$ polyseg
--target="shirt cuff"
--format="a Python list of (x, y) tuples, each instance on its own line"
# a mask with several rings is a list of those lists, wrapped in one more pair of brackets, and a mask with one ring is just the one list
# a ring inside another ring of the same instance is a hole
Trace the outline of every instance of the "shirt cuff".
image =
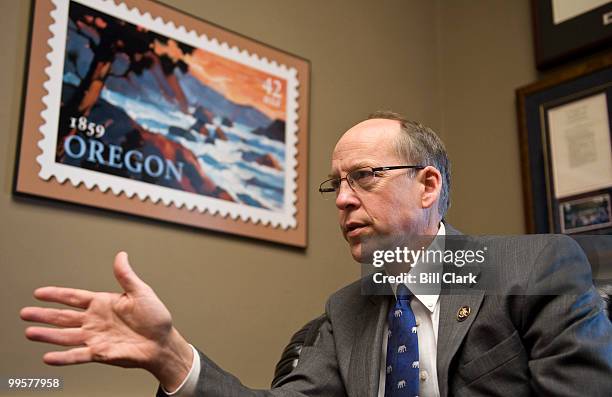
[(201, 365), (198, 351), (197, 351), (193, 345), (190, 345), (193, 351), (193, 359), (191, 368), (189, 372), (183, 381), (174, 392), (168, 392), (162, 385), (161, 387), (162, 391), (168, 396), (181, 397), (194, 397), (196, 391), (197, 383), (200, 373)]

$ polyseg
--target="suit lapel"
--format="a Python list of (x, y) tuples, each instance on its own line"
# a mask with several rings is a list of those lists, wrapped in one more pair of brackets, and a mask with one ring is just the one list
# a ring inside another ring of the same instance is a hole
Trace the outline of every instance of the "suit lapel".
[[(437, 367), (440, 396), (444, 397), (448, 395), (448, 372), (450, 364), (452, 360), (477, 314), (483, 300), (484, 292), (468, 295), (440, 295), (440, 311), (437, 350)], [(463, 306), (468, 306), (470, 309), (470, 314), (462, 323), (458, 319), (458, 311)]]
[[(453, 293), (452, 288), (443, 288), (440, 297), (440, 309), (437, 344), (437, 367), (440, 396), (444, 397), (448, 396), (448, 388), (449, 368), (452, 361), (474, 320), (481, 306), (484, 296), (484, 290), (471, 289), (479, 284), (475, 284), (466, 289), (460, 289)], [(454, 239), (447, 239), (446, 249), (454, 250), (472, 248), (467, 239), (460, 238)], [(479, 275), (481, 270), (478, 266), (464, 267), (458, 269), (451, 264), (448, 270), (460, 276), (469, 272)], [(459, 309), (463, 307), (469, 307), (470, 313), (463, 321), (459, 321)], [(447, 236), (457, 236), (462, 234), (447, 224)]]
[(389, 303), (388, 296), (370, 296), (368, 302), (360, 316), (355, 332), (354, 343), (352, 347), (348, 378), (349, 384), (347, 388), (348, 395), (369, 397), (378, 395), (378, 389), (381, 354), (382, 339), (382, 335)]

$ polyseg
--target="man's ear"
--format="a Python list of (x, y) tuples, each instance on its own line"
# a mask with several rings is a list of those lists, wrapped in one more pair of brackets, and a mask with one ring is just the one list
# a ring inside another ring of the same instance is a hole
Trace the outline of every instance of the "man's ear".
[(442, 176), (438, 169), (432, 166), (428, 166), (419, 172), (420, 176), (419, 179), (423, 187), (423, 190), (421, 196), (421, 204), (422, 208), (430, 208), (437, 203), (441, 193), (442, 185)]

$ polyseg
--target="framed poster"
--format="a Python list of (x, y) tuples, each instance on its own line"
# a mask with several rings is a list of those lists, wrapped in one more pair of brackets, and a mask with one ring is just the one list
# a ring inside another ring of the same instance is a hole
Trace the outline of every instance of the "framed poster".
[(536, 64), (538, 69), (544, 69), (579, 56), (608, 47), (612, 44), (612, 1), (608, 0), (531, 0)]
[(66, 201), (199, 227), (264, 239), (302, 247), (306, 246), (306, 203), (309, 67), (308, 61), (149, 0), (36, 0), (33, 18), (27, 88), (23, 113), (22, 132), (15, 187), (15, 192)]
[(526, 226), (529, 233), (612, 233), (612, 217), (610, 207), (612, 192), (612, 54), (607, 54), (584, 64), (561, 71), (557, 75), (516, 90), (522, 163)]

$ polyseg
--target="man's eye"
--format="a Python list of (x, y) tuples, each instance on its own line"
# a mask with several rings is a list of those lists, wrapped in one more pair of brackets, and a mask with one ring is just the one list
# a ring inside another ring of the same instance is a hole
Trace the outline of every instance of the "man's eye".
[(366, 179), (372, 177), (372, 171), (368, 170), (360, 170), (353, 172), (351, 175), (352, 178), (357, 181)]
[(339, 189), (340, 184), (340, 180), (338, 179), (334, 179), (330, 181), (331, 186), (335, 189)]

